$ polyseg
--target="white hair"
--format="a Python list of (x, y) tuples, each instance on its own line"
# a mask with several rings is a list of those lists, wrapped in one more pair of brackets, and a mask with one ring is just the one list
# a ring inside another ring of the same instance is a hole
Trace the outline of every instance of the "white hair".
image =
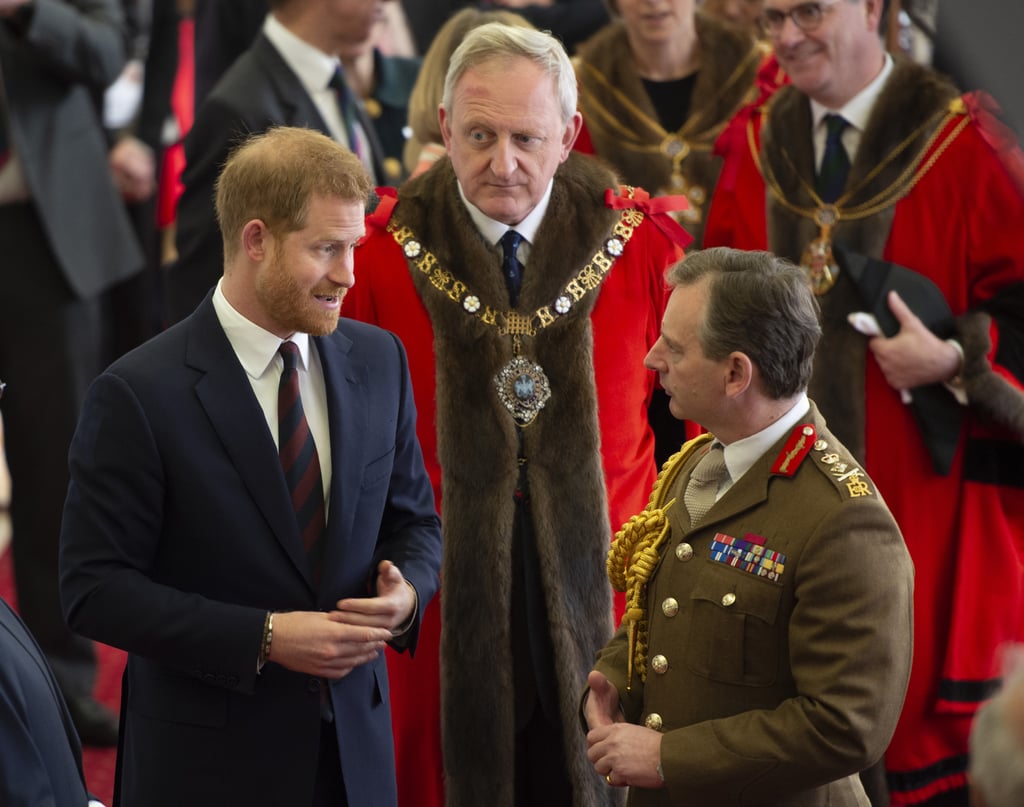
[(442, 105), (451, 114), (455, 84), (470, 69), (489, 61), (524, 57), (535, 63), (553, 80), (564, 124), (576, 114), (578, 94), (576, 74), (571, 61), (562, 44), (548, 32), (496, 22), (479, 26), (468, 33), (451, 57), (443, 91)]
[(981, 796), (985, 807), (1021, 807), (1024, 803), (1024, 665), (1018, 665), (1016, 670), (1007, 676), (999, 692), (979, 710), (971, 730), (969, 770), (971, 785)]

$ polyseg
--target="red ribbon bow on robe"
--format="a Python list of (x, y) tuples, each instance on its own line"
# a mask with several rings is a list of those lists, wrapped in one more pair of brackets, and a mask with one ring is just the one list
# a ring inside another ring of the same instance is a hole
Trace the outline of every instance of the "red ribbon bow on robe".
[(688, 209), (689, 203), (685, 196), (671, 195), (652, 197), (642, 188), (634, 188), (630, 197), (628, 188), (623, 187), (618, 194), (614, 189), (606, 190), (605, 205), (614, 210), (638, 209), (646, 215), (665, 235), (683, 250), (693, 241), (692, 236), (668, 213)]
[(980, 134), (998, 155), (1020, 191), (1024, 194), (1024, 154), (1012, 129), (997, 116), (1001, 113), (1001, 108), (995, 99), (985, 91), (974, 91), (964, 95), (963, 100), (970, 118), (977, 124)]

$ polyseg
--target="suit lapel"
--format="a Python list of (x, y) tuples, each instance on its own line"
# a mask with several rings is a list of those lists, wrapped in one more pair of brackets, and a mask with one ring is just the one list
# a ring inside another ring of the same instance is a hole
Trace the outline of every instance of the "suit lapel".
[[(330, 135), (327, 126), (308, 93), (297, 77), (268, 39), (261, 34), (253, 46), (254, 57), (268, 76), (268, 82), (275, 96), (280, 102), (285, 114), (282, 123), (313, 128)], [(379, 180), (386, 176), (382, 157), (384, 151), (373, 122), (367, 113), (362, 103), (356, 103), (355, 114), (367, 140), (375, 173)]]
[(702, 529), (711, 524), (731, 518), (744, 511), (760, 505), (767, 499), (768, 491), (769, 471), (775, 454), (770, 450), (756, 462), (715, 504), (700, 525)]
[[(791, 435), (792, 428), (768, 450), (764, 453), (733, 487), (728, 490), (709, 512), (701, 527), (736, 516), (744, 511), (762, 504), (768, 497), (768, 485), (773, 478), (777, 478), (784, 483), (792, 478), (782, 474), (773, 474), (772, 469)], [(819, 433), (823, 430), (825, 425), (816, 407), (812, 402), (809, 412), (799, 423), (812, 423)]]
[(314, 103), (298, 78), (269, 40), (261, 33), (252, 46), (253, 57), (267, 77), (267, 89), (275, 100), (281, 105), (282, 117), (276, 123), (315, 129), (329, 135), (327, 126)]
[(362, 472), (366, 462), (366, 431), (369, 427), (369, 419), (366, 381), (368, 369), (364, 364), (352, 360), (350, 353), (353, 342), (345, 335), (337, 331), (334, 335), (313, 340), (319, 351), (325, 382), (331, 440), (330, 448), (332, 473), (327, 528), (327, 544), (324, 568), (324, 582), (328, 580), (332, 569), (341, 569), (352, 534), (357, 501), (362, 481)]
[(209, 295), (190, 318), (185, 364), (203, 372), (195, 386), (196, 394), (233, 465), (273, 533), (295, 566), (311, 585), (310, 571), (278, 456), (263, 413), (253, 393), (248, 379), (217, 319), (212, 302)]

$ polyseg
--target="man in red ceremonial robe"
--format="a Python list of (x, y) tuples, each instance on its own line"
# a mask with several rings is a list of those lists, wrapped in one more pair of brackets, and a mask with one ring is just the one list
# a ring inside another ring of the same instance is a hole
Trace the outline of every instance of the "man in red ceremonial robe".
[[(622, 797), (590, 768), (577, 714), (578, 692), (596, 653), (612, 634), (612, 601), (604, 570), (611, 532), (643, 507), (656, 471), (646, 409), (655, 378), (642, 367), (643, 355), (658, 337), (666, 291), (664, 273), (690, 239), (665, 212), (680, 200), (650, 198), (640, 189), (618, 188), (614, 175), (587, 157), (570, 153), (580, 125), (573, 69), (560, 44), (548, 34), (494, 24), (473, 30), (452, 58), (440, 117), (449, 156), (390, 196), (384, 192), (360, 248), (356, 283), (345, 302), (345, 313), (397, 332), (408, 350), (422, 446), (443, 514), (445, 549), (441, 610), (427, 608), (419, 654), (412, 661), (390, 658), (401, 802), (409, 807), (537, 805), (588, 807), (616, 804)], [(431, 634), (440, 637), (440, 655), (430, 655)]]
[[(843, 0), (810, 4), (787, 0), (765, 0), (765, 20), (776, 55), (793, 82), (766, 105), (741, 112), (718, 142), (726, 162), (709, 214), (704, 244), (770, 250), (804, 264), (819, 292), (824, 332), (810, 389), (833, 430), (864, 464), (898, 521), (916, 567), (914, 661), (907, 701), (885, 760), (891, 804), (966, 805), (967, 741), (972, 715), (998, 684), (1000, 645), (1024, 637), (1024, 392), (1024, 241), (1024, 197), (1012, 178), (1022, 167), (1020, 150), (977, 96), (963, 96), (931, 70), (886, 55), (877, 33), (882, 0)], [(855, 282), (856, 274), (835, 258), (840, 250), (893, 263), (925, 276), (936, 286), (951, 313), (949, 333), (934, 334), (900, 296), (882, 289), (879, 305), (895, 318), (888, 336), (866, 336), (848, 323), (849, 314), (873, 309)], [(849, 167), (836, 199), (826, 198), (823, 179), (832, 172), (827, 117), (839, 114), (847, 124), (838, 136)], [(905, 401), (926, 396), (925, 387), (953, 420), (942, 426)], [(948, 443), (946, 461), (937, 461), (936, 445)]]

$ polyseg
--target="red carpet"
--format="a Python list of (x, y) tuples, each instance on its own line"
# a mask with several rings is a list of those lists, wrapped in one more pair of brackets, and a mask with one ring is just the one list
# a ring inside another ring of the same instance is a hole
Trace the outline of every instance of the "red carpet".
[[(125, 662), (125, 655), (122, 651), (103, 645), (96, 644), (99, 663), (95, 697), (117, 713), (119, 708), (121, 678)], [(91, 793), (107, 805), (112, 804), (116, 751), (112, 749), (83, 748), (83, 759), (87, 785)], [(14, 590), (12, 564), (9, 550), (0, 554), (0, 595), (16, 608), (16, 598)]]

